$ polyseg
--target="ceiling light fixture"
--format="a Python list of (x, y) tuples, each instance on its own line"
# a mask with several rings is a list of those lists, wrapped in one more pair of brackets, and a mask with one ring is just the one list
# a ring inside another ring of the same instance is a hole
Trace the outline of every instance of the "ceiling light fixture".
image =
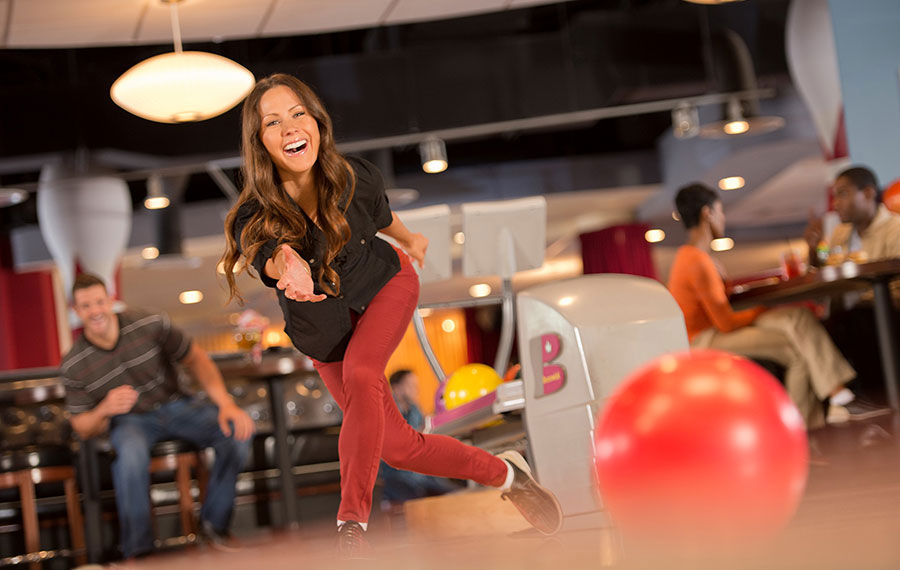
[(645, 232), (645, 240), (649, 243), (658, 243), (663, 241), (666, 236), (665, 232), (661, 229), (651, 229)]
[(26, 190), (15, 188), (0, 188), (0, 208), (11, 206), (24, 202), (28, 197), (28, 193)]
[(253, 74), (246, 68), (229, 59), (211, 53), (194, 51), (183, 51), (177, 5), (183, 0), (158, 0), (170, 6), (174, 51), (147, 59), (128, 70), (114, 82), (110, 90), (110, 95), (114, 102), (128, 112), (148, 120), (165, 123), (176, 123), (205, 120), (220, 115), (238, 104), (251, 90), (255, 82)]
[(726, 177), (719, 180), (718, 186), (721, 190), (726, 191), (734, 190), (742, 188), (745, 186), (745, 179), (740, 176), (732, 176), (730, 177)]
[(170, 206), (170, 201), (163, 189), (163, 184), (161, 178), (157, 175), (151, 175), (147, 180), (147, 196), (144, 201), (145, 208), (152, 210), (162, 209)]
[(448, 166), (448, 161), (446, 147), (444, 141), (437, 138), (431, 137), (419, 143), (419, 149), (423, 171), (430, 174), (440, 173), (446, 170)]
[(486, 283), (481, 283), (470, 286), (468, 291), (470, 296), (476, 298), (481, 298), (490, 295), (492, 289), (490, 285)]
[(142, 249), (141, 253), (141, 257), (146, 260), (151, 260), (155, 259), (159, 257), (159, 251), (157, 247), (149, 246)]
[(759, 116), (751, 109), (757, 105), (748, 101), (744, 101), (734, 96), (726, 103), (725, 119), (704, 125), (700, 129), (700, 135), (705, 138), (720, 139), (743, 134), (765, 134), (782, 128), (785, 123), (783, 117), (773, 116)]
[(203, 293), (198, 290), (188, 290), (183, 292), (179, 294), (179, 301), (183, 304), (195, 304), (200, 302), (203, 298)]
[(710, 246), (713, 251), (720, 252), (729, 250), (734, 247), (734, 242), (732, 238), (726, 237), (722, 238), (713, 239)]
[(700, 130), (699, 114), (696, 106), (686, 102), (680, 104), (672, 110), (673, 131), (676, 138), (682, 139), (695, 137), (699, 134)]

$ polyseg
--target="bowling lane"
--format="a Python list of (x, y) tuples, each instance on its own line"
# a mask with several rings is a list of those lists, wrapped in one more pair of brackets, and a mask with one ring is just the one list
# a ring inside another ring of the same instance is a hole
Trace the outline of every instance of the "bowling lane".
[[(333, 529), (330, 525), (306, 526), (297, 531), (244, 537), (244, 549), (236, 553), (223, 553), (199, 547), (141, 560), (127, 567), (139, 569), (193, 570), (200, 567), (232, 570), (263, 567), (267, 570), (328, 567), (362, 567), (377, 569), (438, 569), (515, 568), (544, 570), (613, 568), (704, 569), (756, 569), (760, 568), (838, 570), (853, 568), (884, 569), (900, 567), (900, 442), (890, 434), (900, 418), (890, 418), (811, 432), (812, 459), (808, 484), (797, 514), (785, 530), (767, 545), (731, 557), (715, 558), (698, 551), (693, 558), (674, 559), (664, 553), (635, 549), (622, 553), (615, 536), (595, 530), (567, 532), (548, 539), (511, 522), (508, 530), (485, 523), (483, 506), (464, 499), (457, 500), (458, 510), (442, 508), (442, 516), (459, 517), (452, 536), (406, 529), (395, 521), (393, 533), (383, 514), (373, 521), (369, 537), (378, 557), (375, 561), (339, 563), (332, 558)], [(492, 529), (488, 534), (478, 534), (487, 525)]]

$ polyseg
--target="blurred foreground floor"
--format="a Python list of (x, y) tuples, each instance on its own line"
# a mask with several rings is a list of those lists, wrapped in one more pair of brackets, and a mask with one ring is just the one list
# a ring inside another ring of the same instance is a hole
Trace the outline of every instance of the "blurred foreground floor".
[[(505, 569), (521, 568), (555, 570), (574, 568), (748, 569), (757, 568), (836, 570), (841, 569), (900, 569), (900, 439), (889, 434), (900, 433), (900, 417), (887, 417), (879, 421), (823, 429), (811, 434), (812, 460), (806, 493), (794, 520), (774, 541), (747, 551), (713, 559), (704, 552), (689, 560), (646, 549), (623, 549), (615, 535), (598, 531), (566, 532), (549, 539), (522, 528), (521, 521), (508, 518), (507, 504), (495, 496), (482, 494), (489, 501), (466, 496), (443, 504), (431, 531), (420, 527), (428, 524), (428, 516), (410, 519), (409, 529), (395, 524), (393, 530), (383, 516), (373, 523), (368, 536), (375, 550), (376, 560), (340, 562), (333, 558), (334, 528), (331, 524), (245, 538), (241, 552), (223, 553), (201, 546), (143, 559), (127, 566), (137, 569), (195, 570), (208, 568), (217, 570), (323, 568), (420, 569)], [(492, 519), (485, 509), (491, 510), (496, 503), (501, 516)]]

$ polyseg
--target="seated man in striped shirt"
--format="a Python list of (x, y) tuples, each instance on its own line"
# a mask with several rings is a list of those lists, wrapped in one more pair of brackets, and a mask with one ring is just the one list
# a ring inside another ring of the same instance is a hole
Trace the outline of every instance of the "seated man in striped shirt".
[[(84, 325), (83, 333), (62, 360), (61, 369), (66, 388), (66, 400), (73, 428), (84, 439), (107, 433), (116, 454), (112, 469), (120, 522), (122, 549), (126, 559), (150, 553), (153, 547), (149, 485), (150, 448), (158, 441), (173, 438), (183, 439), (202, 447), (214, 447), (215, 459), (201, 516), (202, 529), (214, 545), (225, 545), (235, 496), (235, 481), (246, 460), (254, 424), (250, 417), (236, 405), (226, 390), (219, 370), (204, 351), (170, 323), (165, 315), (128, 310), (116, 314), (104, 283), (96, 276), (81, 273), (76, 279), (72, 290), (74, 309)], [(212, 402), (192, 397), (180, 389), (177, 363), (185, 366), (202, 386)]]

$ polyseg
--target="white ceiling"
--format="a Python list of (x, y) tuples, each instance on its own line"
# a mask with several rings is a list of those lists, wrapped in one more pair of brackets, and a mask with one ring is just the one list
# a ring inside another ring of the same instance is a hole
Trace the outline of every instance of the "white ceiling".
[[(216, 41), (268, 36), (299, 35), (457, 17), (561, 2), (566, 0), (184, 0), (178, 7), (182, 36), (185, 41)], [(19, 48), (50, 48), (169, 43), (172, 39), (169, 7), (158, 0), (0, 0), (0, 47)]]

